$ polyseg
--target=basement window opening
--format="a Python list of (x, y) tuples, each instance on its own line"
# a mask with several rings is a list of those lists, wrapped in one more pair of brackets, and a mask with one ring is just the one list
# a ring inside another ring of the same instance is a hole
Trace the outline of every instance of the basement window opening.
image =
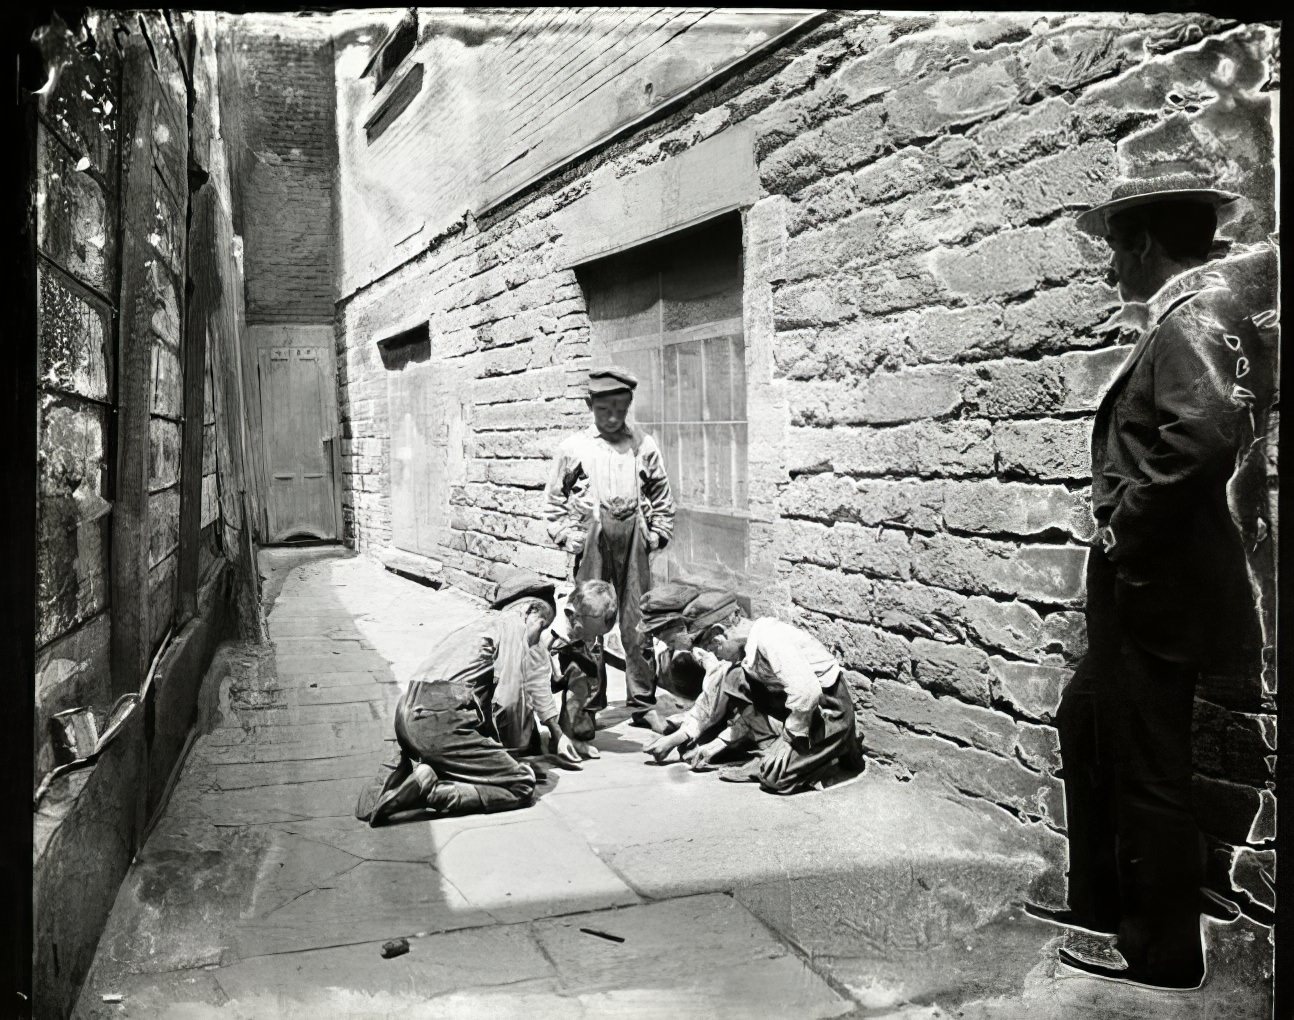
[(431, 353), (429, 327), (428, 322), (421, 322), (415, 326), (379, 340), (377, 345), (384, 367), (390, 371), (399, 371), (413, 363), (424, 363), (430, 361)]

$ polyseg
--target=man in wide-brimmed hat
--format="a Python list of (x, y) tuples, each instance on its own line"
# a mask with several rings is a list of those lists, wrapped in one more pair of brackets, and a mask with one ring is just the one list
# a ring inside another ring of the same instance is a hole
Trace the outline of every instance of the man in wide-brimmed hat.
[[(360, 793), (355, 816), (376, 826), (399, 815), (418, 817), (503, 811), (526, 806), (533, 797), (537, 777), (532, 767), (517, 758), (540, 750), (536, 719), (548, 731), (551, 751), (568, 764), (577, 765), (581, 756), (569, 736), (561, 731), (559, 708), (553, 694), (553, 668), (545, 635), (556, 614), (553, 582), (519, 569), (501, 582), (489, 612), (442, 638), (415, 672), (396, 707), (394, 728), (400, 757)], [(592, 581), (578, 586), (565, 612), (566, 632), (591, 640), (606, 632), (614, 620), (615, 593), (606, 582)]]
[(1098, 405), (1092, 435), (1092, 501), (1098, 532), (1087, 560), (1087, 650), (1056, 713), (1064, 768), (1069, 849), (1068, 909), (1057, 910), (1029, 903), (1027, 912), (1058, 924), (1116, 934), (1127, 968), (1111, 968), (1062, 948), (1062, 962), (1088, 974), (1158, 987), (1191, 988), (1201, 984), (1206, 970), (1200, 928), (1203, 849), (1192, 806), (1191, 728), (1194, 687), (1200, 670), (1251, 670), (1260, 653), (1261, 637), (1241, 539), (1228, 507), (1227, 481), (1252, 444), (1272, 388), (1252, 314), (1210, 260), (1219, 214), (1239, 197), (1180, 174), (1120, 184), (1111, 200), (1080, 215), (1078, 229), (1107, 240), (1125, 312), (1140, 324), (1140, 337)]
[[(665, 727), (656, 707), (656, 674), (638, 633), (642, 596), (651, 588), (650, 553), (665, 547), (672, 536), (675, 506), (660, 450), (652, 437), (627, 421), (638, 379), (623, 368), (612, 366), (589, 371), (586, 402), (593, 417), (592, 425), (562, 441), (545, 493), (545, 510), (550, 538), (571, 556), (574, 580), (601, 579), (613, 584), (619, 598), (619, 635), (623, 648), (628, 707), (634, 724), (660, 731)], [(598, 650), (598, 687), (584, 710), (588, 718), (580, 729), (592, 729), (594, 713), (606, 705), (604, 662)]]

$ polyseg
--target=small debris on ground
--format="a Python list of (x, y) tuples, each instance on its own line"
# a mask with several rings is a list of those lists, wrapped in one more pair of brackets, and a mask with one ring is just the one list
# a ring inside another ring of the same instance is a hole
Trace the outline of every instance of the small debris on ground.
[(579, 928), (581, 932), (610, 941), (617, 943), (622, 943), (626, 940), (622, 937), (598, 930), (589, 928)]
[(398, 938), (384, 943), (381, 950), (381, 956), (388, 959), (403, 955), (409, 951), (409, 943), (407, 939), (403, 938)]
[(104, 1003), (115, 1004), (123, 1002), (123, 995), (119, 993), (106, 993), (101, 996), (101, 998)]

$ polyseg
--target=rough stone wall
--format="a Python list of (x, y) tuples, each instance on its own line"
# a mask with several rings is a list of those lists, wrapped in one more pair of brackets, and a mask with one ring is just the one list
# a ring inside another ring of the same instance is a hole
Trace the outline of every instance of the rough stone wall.
[[(238, 494), (245, 486), (239, 441), (240, 399), (228, 376), (238, 357), (237, 316), (241, 287), (232, 253), (230, 182), (216, 110), (214, 37), (210, 17), (157, 12), (116, 16), (93, 12), (70, 28), (55, 17), (38, 40), (45, 65), (60, 72), (39, 102), (37, 220), (40, 241), (41, 473), (38, 557), (47, 571), (38, 604), (35, 772), (40, 779), (54, 766), (48, 725), (51, 714), (69, 707), (90, 707), (103, 731), (114, 696), (143, 678), (113, 676), (111, 639), (122, 618), (106, 596), (123, 556), (108, 560), (105, 540), (124, 482), (106, 468), (131, 455), (147, 468), (147, 534), (138, 535), (147, 651), (155, 651), (171, 627), (175, 638), (158, 661), (147, 705), (131, 711), (117, 737), (94, 764), (52, 781), (34, 816), (34, 987), (36, 1016), (68, 1016), (118, 889), (153, 812), (158, 808), (194, 717), (197, 690), (217, 642), (228, 632), (234, 598), (255, 601), (254, 577), (229, 578), (246, 538)], [(197, 590), (193, 615), (177, 613), (186, 344), (193, 341), (190, 325), (206, 330), (208, 361), (203, 386), (200, 545), (193, 549)], [(94, 428), (122, 407), (120, 375), (126, 364), (143, 362), (147, 435)], [(209, 318), (198, 324), (186, 322), (186, 275), (197, 275)], [(194, 195), (210, 200), (209, 232), (191, 245), (187, 229)]]
[[(381, 554), (392, 541), (386, 375), (374, 340), (419, 318), (429, 322), (433, 360), (462, 403), (467, 480), (451, 489), (452, 519), (437, 559), (446, 579), (485, 595), (506, 565), (523, 564), (560, 577), (565, 563), (546, 543), (538, 496), (557, 437), (586, 421), (578, 384), (588, 356), (588, 316), (573, 272), (559, 267), (561, 209), (601, 185), (661, 161), (738, 122), (753, 126), (763, 196), (745, 212), (745, 322), (751, 437), (752, 562), (771, 564), (754, 608), (803, 622), (834, 648), (851, 673), (870, 751), (1006, 809), (1055, 853), (1064, 818), (1053, 710), (1084, 644), (1083, 567), (1089, 535), (1087, 440), (1096, 403), (1134, 338), (1107, 324), (1119, 302), (1104, 280), (1109, 254), (1073, 228), (1072, 213), (1107, 196), (1113, 180), (1172, 154), (1248, 197), (1228, 236), (1239, 244), (1261, 242), (1274, 228), (1272, 119), (1277, 31), (1194, 15), (839, 15), (660, 122), (578, 164), (487, 218), (428, 241), (424, 252), (341, 302), (338, 344), (348, 542)], [(1232, 884), (1259, 917), (1271, 902), (1271, 699), (1259, 676), (1200, 699), (1201, 817), (1215, 845), (1215, 881)], [(343, 109), (340, 133), (359, 129)]]
[(221, 21), (222, 105), (237, 143), (231, 152), (235, 229), (245, 244), (246, 312), (247, 323), (332, 323), (334, 310), (337, 239), (333, 196), (337, 159), (332, 45), (327, 36), (302, 24), (281, 24), (273, 18), (263, 23), (226, 15)]

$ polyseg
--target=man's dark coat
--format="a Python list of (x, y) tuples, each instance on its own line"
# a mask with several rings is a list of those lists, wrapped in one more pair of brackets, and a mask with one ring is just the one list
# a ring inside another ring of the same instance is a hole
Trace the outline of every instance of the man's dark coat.
[(1248, 307), (1215, 262), (1175, 277), (1149, 303), (1149, 324), (1099, 405), (1093, 428), (1093, 505), (1098, 525), (1111, 527), (1115, 541), (1108, 557), (1115, 567), (1113, 591), (1088, 591), (1089, 601), (1113, 601), (1100, 609), (1117, 613), (1125, 632), (1151, 653), (1166, 660), (1200, 665), (1207, 670), (1252, 672), (1260, 654), (1262, 639), (1241, 536), (1228, 503), (1227, 482), (1263, 428), (1272, 388), (1271, 359), (1250, 316), (1261, 309)]

